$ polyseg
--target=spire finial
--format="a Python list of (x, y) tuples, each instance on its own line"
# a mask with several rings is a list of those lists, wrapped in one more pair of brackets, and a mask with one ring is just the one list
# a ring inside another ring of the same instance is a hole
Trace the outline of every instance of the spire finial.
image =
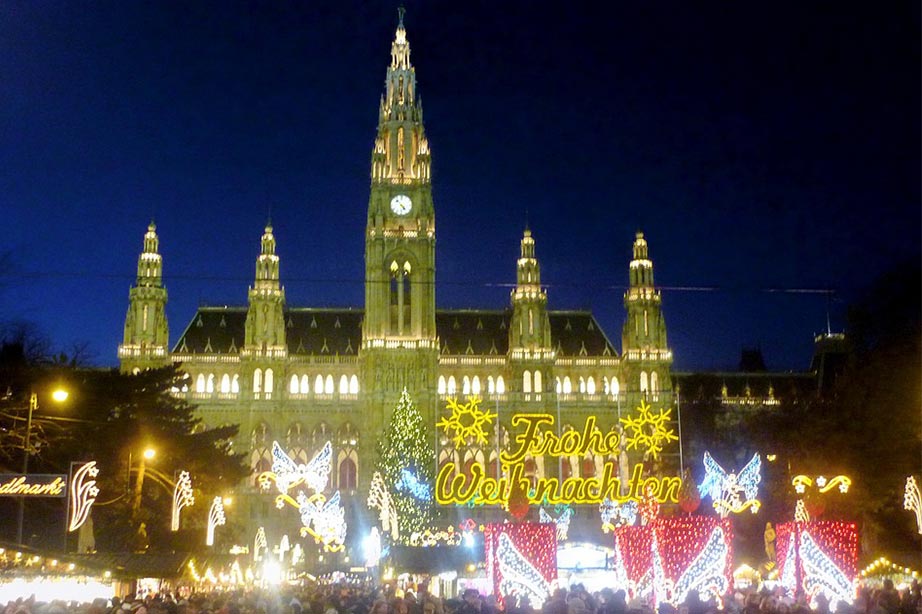
[(404, 25), (404, 21), (405, 7), (401, 4), (398, 8), (398, 27), (403, 29)]

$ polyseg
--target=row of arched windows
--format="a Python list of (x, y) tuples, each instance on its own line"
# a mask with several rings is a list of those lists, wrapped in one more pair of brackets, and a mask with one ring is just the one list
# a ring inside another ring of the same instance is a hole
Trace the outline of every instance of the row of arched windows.
[(650, 393), (654, 394), (659, 392), (658, 374), (654, 371), (648, 374), (645, 370), (640, 373), (640, 389), (641, 393)]
[[(289, 394), (320, 394), (331, 395), (337, 392), (342, 395), (347, 394), (358, 394), (359, 386), (357, 375), (341, 375), (336, 386), (333, 375), (329, 374), (325, 376), (319, 374), (315, 376), (312, 382), (308, 375), (291, 375), (288, 390)], [(227, 374), (201, 373), (196, 376), (194, 391), (200, 394), (211, 394), (215, 393), (235, 395), (240, 393), (239, 374)], [(253, 371), (253, 391), (255, 398), (270, 399), (275, 391), (274, 371), (270, 368), (263, 370), (258, 368)]]
[(325, 377), (319, 374), (314, 377), (312, 387), (309, 375), (303, 374), (299, 377), (297, 374), (291, 376), (289, 383), (289, 393), (305, 395), (311, 393), (328, 395), (333, 394), (335, 389), (340, 394), (358, 394), (359, 390), (359, 382), (356, 374), (351, 375), (351, 377), (344, 374), (340, 376), (338, 383), (338, 387), (334, 387), (334, 379), (333, 375), (329, 374)]
[(437, 384), (437, 393), (450, 395), (461, 394), (465, 395), (472, 394), (477, 395), (485, 392), (488, 394), (505, 394), (506, 388), (503, 376), (487, 376), (484, 386), (479, 376), (475, 375), (471, 377), (465, 375), (460, 378), (460, 387), (457, 379), (453, 376), (439, 376)]
[[(455, 395), (482, 394), (506, 394), (504, 376), (488, 376), (484, 384), (478, 375), (470, 376), (466, 375), (458, 379), (453, 376), (439, 376), (437, 390), (439, 394)], [(598, 382), (593, 376), (573, 378), (565, 376), (555, 378), (555, 391), (560, 394), (571, 394), (575, 392), (593, 395), (599, 393), (616, 396), (620, 393), (620, 385), (617, 376), (603, 376)], [(544, 392), (543, 373), (539, 370), (532, 371), (524, 370), (522, 377), (522, 392), (527, 394)], [(647, 390), (647, 375), (643, 372), (641, 391)], [(652, 381), (656, 382), (655, 372)], [(651, 389), (656, 390), (655, 386)]]

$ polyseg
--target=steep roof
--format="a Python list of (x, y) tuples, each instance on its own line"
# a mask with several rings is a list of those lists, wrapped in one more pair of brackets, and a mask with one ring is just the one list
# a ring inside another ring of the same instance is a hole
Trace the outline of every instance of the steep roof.
[[(285, 310), (286, 333), (289, 352), (295, 355), (356, 355), (361, 344), (363, 310), (350, 308), (291, 308)], [(436, 310), (436, 326), (443, 354), (504, 355), (508, 352), (509, 327), (512, 319), (512, 309), (500, 310)], [(247, 307), (200, 307), (174, 346), (173, 352), (197, 354), (236, 354), (244, 345)], [(590, 311), (549, 311), (553, 345), (559, 356), (617, 356), (616, 351)]]

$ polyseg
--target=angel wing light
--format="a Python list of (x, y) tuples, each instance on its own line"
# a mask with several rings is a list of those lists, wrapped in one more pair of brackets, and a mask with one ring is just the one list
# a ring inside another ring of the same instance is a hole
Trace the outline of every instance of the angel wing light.
[(550, 585), (537, 569), (520, 553), (506, 533), (502, 533), (499, 537), (496, 553), (500, 574), (499, 589), (501, 595), (514, 595), (527, 596), (532, 604), (538, 605), (543, 604), (550, 594)]
[(729, 588), (729, 580), (726, 573), (728, 558), (730, 554), (728, 542), (722, 528), (718, 525), (712, 532), (702, 550), (675, 583), (673, 599), (676, 604), (684, 602), (690, 590), (696, 590), (703, 600), (707, 600), (710, 596), (720, 600)]
[(844, 601), (851, 604), (855, 597), (855, 587), (845, 574), (822, 550), (808, 532), (804, 531), (801, 535), (800, 544), (800, 555), (803, 566), (803, 586), (808, 595), (813, 597), (820, 593), (824, 593), (831, 602)]
[(304, 483), (316, 492), (321, 492), (326, 489), (331, 469), (332, 449), (331, 443), (327, 442), (307, 464), (296, 463), (282, 448), (277, 441), (273, 441), (272, 451), (273, 460), (271, 473), (264, 473), (259, 478), (260, 483), (263, 488), (268, 488), (271, 481), (275, 481), (276, 486), (280, 493), (285, 494), (298, 485)]
[(709, 452), (705, 452), (703, 463), (705, 468), (705, 478), (698, 488), (701, 495), (711, 497), (715, 509), (721, 517), (725, 517), (730, 513), (739, 513), (747, 509), (757, 513), (762, 503), (758, 500), (758, 485), (761, 481), (761, 458), (757, 452), (739, 473), (727, 473), (713, 458)]

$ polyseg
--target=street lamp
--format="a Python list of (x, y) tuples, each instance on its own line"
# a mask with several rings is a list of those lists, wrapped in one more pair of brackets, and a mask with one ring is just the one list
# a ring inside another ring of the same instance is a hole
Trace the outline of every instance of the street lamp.
[[(139, 464), (132, 501), (132, 512), (131, 516), (133, 521), (137, 520), (140, 509), (142, 494), (142, 489), (145, 476), (146, 465), (146, 461), (153, 460), (156, 455), (156, 450), (148, 446), (143, 450)], [(131, 463), (129, 454), (129, 464)]]
[[(28, 473), (28, 467), (30, 452), (33, 413), (38, 407), (38, 394), (31, 391), (28, 409), (26, 429), (23, 448), (23, 454), (22, 473), (25, 477)], [(19, 498), (17, 526), (17, 543), (23, 545), (24, 508), (25, 506), (25, 496)], [(67, 400), (69, 395), (68, 391), (62, 388), (57, 388), (52, 393), (51, 398), (58, 403), (62, 403)]]

